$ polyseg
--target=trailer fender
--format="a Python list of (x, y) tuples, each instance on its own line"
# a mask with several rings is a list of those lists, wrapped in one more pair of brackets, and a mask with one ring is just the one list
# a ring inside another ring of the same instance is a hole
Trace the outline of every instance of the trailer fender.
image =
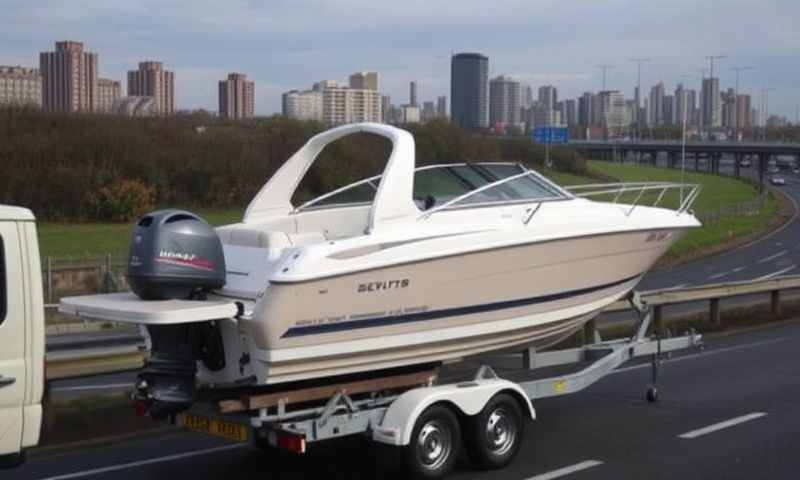
[(374, 441), (385, 444), (399, 446), (408, 445), (413, 429), (418, 418), (426, 408), (436, 403), (444, 403), (455, 407), (456, 411), (468, 416), (476, 415), (482, 410), (492, 397), (501, 392), (508, 392), (518, 399), (529, 413), (532, 420), (536, 418), (535, 411), (529, 399), (520, 386), (510, 381), (499, 379), (479, 380), (439, 386), (418, 388), (405, 392), (390, 405), (378, 426), (373, 428), (372, 435)]

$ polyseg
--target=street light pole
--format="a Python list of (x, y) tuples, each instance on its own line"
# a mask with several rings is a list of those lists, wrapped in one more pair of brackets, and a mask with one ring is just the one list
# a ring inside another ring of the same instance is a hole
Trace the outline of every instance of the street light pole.
[(604, 92), (606, 89), (606, 81), (607, 71), (614, 68), (614, 65), (604, 64), (597, 65), (597, 69), (598, 68), (602, 70), (602, 88)]
[(642, 94), (641, 87), (641, 72), (642, 64), (652, 60), (649, 58), (633, 58), (629, 61), (637, 63), (637, 88), (638, 96), (636, 100), (636, 109), (635, 113), (636, 125), (636, 140), (640, 140), (641, 130), (641, 124), (640, 111), (641, 107), (640, 102)]

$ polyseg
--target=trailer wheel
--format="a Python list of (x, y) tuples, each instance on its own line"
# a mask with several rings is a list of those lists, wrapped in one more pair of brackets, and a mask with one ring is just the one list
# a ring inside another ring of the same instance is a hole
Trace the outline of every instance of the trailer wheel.
[(453, 467), (459, 454), (461, 439), (459, 423), (454, 413), (449, 409), (440, 405), (434, 405), (425, 410), (416, 421), (409, 444), (404, 447), (404, 460), (405, 466), (414, 477), (427, 479), (440, 478), (447, 474)]
[(469, 419), (469, 435), (466, 440), (469, 456), (476, 467), (483, 469), (495, 469), (504, 467), (511, 462), (516, 455), (520, 447), (523, 435), (524, 425), (522, 414), (519, 404), (511, 395), (500, 393), (491, 399), (479, 414)]

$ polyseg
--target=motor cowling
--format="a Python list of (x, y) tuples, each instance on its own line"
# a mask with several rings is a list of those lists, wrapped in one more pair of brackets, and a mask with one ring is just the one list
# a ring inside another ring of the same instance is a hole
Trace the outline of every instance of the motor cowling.
[(152, 212), (141, 218), (134, 227), (130, 248), (127, 276), (132, 290), (143, 300), (182, 299), (190, 299), (209, 291), (223, 287), (225, 283), (225, 261), (221, 241), (212, 227), (200, 217), (190, 212), (172, 209)]

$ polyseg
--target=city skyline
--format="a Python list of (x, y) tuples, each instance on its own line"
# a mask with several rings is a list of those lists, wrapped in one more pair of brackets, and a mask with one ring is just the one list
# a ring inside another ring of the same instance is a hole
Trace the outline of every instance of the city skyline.
[[(341, 78), (361, 68), (381, 72), (381, 92), (394, 98), (407, 98), (409, 81), (417, 80), (421, 102), (449, 93), (449, 58), (451, 51), (479, 51), (492, 59), (490, 77), (507, 74), (528, 85), (556, 84), (564, 98), (576, 98), (584, 91), (599, 91), (602, 87), (598, 64), (612, 64), (617, 67), (608, 71), (607, 85), (632, 99), (637, 67), (627, 59), (644, 55), (652, 59), (642, 69), (642, 85), (653, 85), (661, 79), (670, 90), (679, 82), (700, 91), (701, 69), (708, 66), (704, 55), (718, 53), (727, 55), (715, 68), (722, 88), (734, 83), (736, 65), (752, 65), (756, 70), (741, 73), (740, 89), (755, 95), (766, 86), (776, 88), (770, 94), (771, 112), (793, 118), (798, 95), (792, 19), (800, 7), (792, 2), (742, 2), (731, 10), (685, 1), (639, 5), (614, 0), (600, 5), (561, 6), (514, 2), (506, 8), (488, 8), (479, 4), (455, 10), (444, 5), (419, 5), (427, 14), (420, 20), (409, 6), (376, 5), (354, 0), (337, 4), (292, 5), (229, 4), (222, 13), (210, 5), (164, 5), (148, 2), (91, 4), (78, 9), (56, 3), (32, 6), (13, 0), (6, 10), (10, 14), (9, 25), (0, 35), (0, 64), (35, 67), (35, 54), (49, 49), (55, 40), (77, 38), (101, 56), (100, 70), (104, 77), (123, 81), (125, 72), (143, 58), (159, 58), (176, 74), (177, 109), (216, 109), (217, 81), (231, 71), (245, 71), (256, 84), (256, 114), (263, 115), (281, 111), (281, 93), (321, 78)], [(742, 31), (758, 29), (759, 35), (731, 35), (732, 24)]]

